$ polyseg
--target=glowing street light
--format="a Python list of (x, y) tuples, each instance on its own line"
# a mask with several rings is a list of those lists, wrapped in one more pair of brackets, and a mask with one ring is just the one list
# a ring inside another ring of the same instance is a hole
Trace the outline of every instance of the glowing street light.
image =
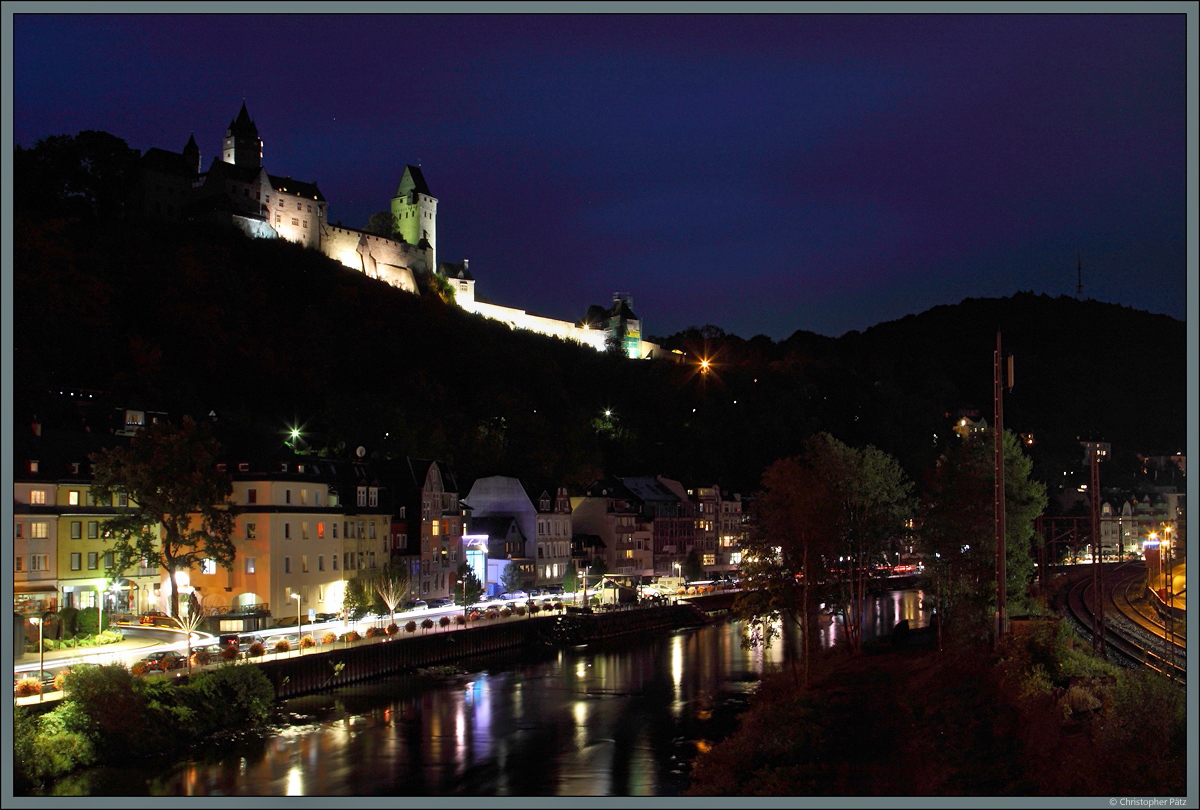
[[(39, 683), (42, 681), (42, 673), (44, 670), (44, 655), (43, 632), (43, 617), (31, 617), (30, 621), (38, 625), (39, 631), (39, 639), (38, 643), (39, 653), (39, 671), (37, 676)], [(44, 688), (39, 690), (39, 701), (44, 700)]]
[(300, 648), (300, 654), (303, 655), (303, 646), (301, 642), (303, 637), (302, 628), (301, 601), (301, 596), (298, 592), (291, 595), (297, 602), (297, 610), (298, 634), (301, 641), (297, 641)]

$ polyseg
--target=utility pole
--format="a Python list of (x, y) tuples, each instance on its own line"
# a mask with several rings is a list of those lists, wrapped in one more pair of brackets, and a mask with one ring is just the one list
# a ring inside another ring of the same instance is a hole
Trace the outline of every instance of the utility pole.
[[(997, 331), (994, 355), (994, 414), (995, 522), (997, 592), (997, 606), (995, 620), (995, 641), (998, 646), (1001, 637), (1009, 631), (1006, 601), (1006, 552), (1005, 495), (1003, 446), (1003, 394), (1005, 386), (1005, 372), (1001, 344), (1001, 333)], [(1007, 387), (1011, 390), (1013, 379), (1012, 356), (1007, 361)]]
[(1093, 613), (1093, 647), (1102, 657), (1106, 657), (1104, 610), (1102, 541), (1099, 534), (1100, 492), (1098, 467), (1100, 460), (1110, 452), (1111, 445), (1105, 442), (1095, 441), (1081, 441), (1087, 452), (1087, 460), (1090, 466), (1089, 490), (1090, 494), (1090, 523), (1093, 563), (1093, 591), (1095, 595), (1095, 609)]

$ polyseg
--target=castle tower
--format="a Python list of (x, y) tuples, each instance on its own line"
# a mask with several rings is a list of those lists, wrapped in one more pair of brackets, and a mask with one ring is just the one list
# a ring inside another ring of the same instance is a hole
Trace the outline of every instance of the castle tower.
[(223, 141), (223, 162), (253, 168), (260, 168), (262, 164), (262, 142), (258, 135), (257, 127), (250, 118), (244, 101), (237, 117), (230, 123)]
[(182, 152), (185, 165), (188, 171), (194, 176), (200, 173), (201, 169), (201, 156), (199, 148), (192, 133)]
[(419, 166), (406, 165), (395, 196), (391, 199), (391, 210), (396, 219), (397, 230), (406, 242), (420, 247), (423, 239), (431, 251), (430, 268), (437, 268), (436, 257), (436, 218), (437, 200), (431, 195)]

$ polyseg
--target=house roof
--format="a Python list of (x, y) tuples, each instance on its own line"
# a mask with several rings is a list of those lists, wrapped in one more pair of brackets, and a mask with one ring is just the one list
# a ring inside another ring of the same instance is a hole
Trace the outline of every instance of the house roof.
[(405, 166), (405, 169), (397, 189), (396, 197), (404, 196), (411, 192), (416, 192), (428, 196), (432, 196), (424, 178), (420, 167), (409, 164)]
[(315, 182), (309, 183), (295, 180), (289, 177), (281, 177), (268, 174), (269, 180), (275, 190), (321, 201), (326, 201)]
[(228, 128), (230, 134), (244, 136), (258, 137), (258, 133), (257, 128), (249, 116), (245, 101), (243, 101), (241, 108), (236, 118), (232, 120)]

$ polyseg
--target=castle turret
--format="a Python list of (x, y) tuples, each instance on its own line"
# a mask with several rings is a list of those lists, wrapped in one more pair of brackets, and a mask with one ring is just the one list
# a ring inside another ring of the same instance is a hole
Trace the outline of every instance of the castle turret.
[(436, 218), (437, 200), (431, 195), (419, 166), (406, 165), (396, 193), (391, 202), (391, 210), (396, 219), (398, 234), (409, 244), (429, 248), (431, 252), (429, 266), (437, 269), (436, 256)]
[(257, 127), (250, 118), (244, 100), (239, 114), (229, 125), (223, 143), (223, 162), (253, 168), (260, 168), (262, 164), (262, 142), (258, 135)]

